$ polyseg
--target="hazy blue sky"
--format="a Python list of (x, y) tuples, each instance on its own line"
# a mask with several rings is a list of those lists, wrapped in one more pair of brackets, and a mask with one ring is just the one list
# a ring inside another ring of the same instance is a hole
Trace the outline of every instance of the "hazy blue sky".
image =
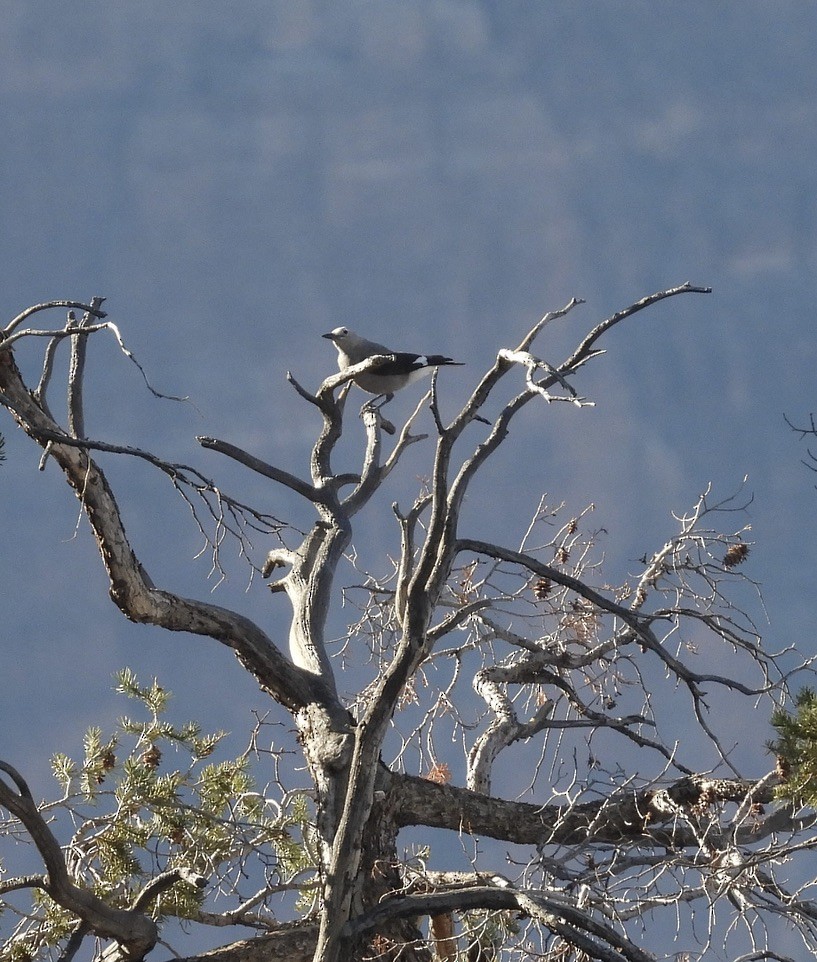
[[(684, 512), (710, 480), (721, 497), (746, 484), (754, 540), (748, 573), (763, 585), (770, 645), (814, 647), (817, 493), (782, 414), (804, 421), (815, 405), (814, 277), (817, 264), (817, 7), (801, 1), (732, 0), (719, 3), (423, 0), (81, 3), (5, 0), (0, 31), (0, 211), (0, 307), (6, 320), (38, 300), (106, 295), (107, 307), (158, 388), (194, 399), (183, 407), (151, 398), (109, 340), (93, 342), (88, 433), (95, 438), (149, 447), (167, 458), (196, 462), (235, 493), (283, 517), (298, 510), (287, 497), (197, 447), (194, 434), (218, 434), (300, 474), (317, 422), (284, 380), (289, 368), (310, 387), (335, 367), (334, 350), (318, 335), (341, 323), (400, 348), (445, 352), (467, 363), (441, 377), (444, 403), (453, 412), (500, 347), (511, 345), (538, 317), (576, 295), (588, 301), (541, 339), (540, 352), (555, 363), (594, 322), (650, 292), (689, 280), (714, 287), (713, 295), (679, 297), (629, 321), (604, 342), (609, 354), (586, 368), (575, 384), (597, 407), (550, 406), (524, 415), (525, 455), (499, 459), (486, 476), (492, 510), (468, 518), (519, 538), (542, 492), (576, 512), (592, 501), (614, 583), (675, 530), (671, 512)], [(124, 708), (110, 692), (112, 673), (126, 664), (176, 690), (178, 717), (196, 716), (244, 741), (251, 707), (265, 704), (228, 652), (213, 643), (127, 624), (107, 598), (104, 576), (74, 498), (52, 465), (38, 474), (35, 448), (6, 420), (7, 462), (0, 472), (3, 645), (0, 649), (2, 753), (45, 792), (50, 752), (76, 749), (87, 724), (111, 722)], [(134, 542), (156, 582), (198, 596), (209, 592), (207, 559), (192, 561), (199, 542), (179, 500), (146, 466), (107, 461)], [(285, 609), (236, 565), (213, 598), (254, 616), (276, 637), (285, 631)], [(382, 504), (409, 492), (428, 464), (415, 448)], [(748, 774), (761, 774), (768, 731), (760, 718), (745, 755)], [(361, 524), (369, 543), (386, 545), (388, 511)], [(32, 376), (43, 344), (21, 344), (17, 359)]]

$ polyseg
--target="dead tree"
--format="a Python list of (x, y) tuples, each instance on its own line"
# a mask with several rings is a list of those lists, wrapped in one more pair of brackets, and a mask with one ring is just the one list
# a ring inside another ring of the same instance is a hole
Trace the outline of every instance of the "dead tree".
[[(668, 913), (680, 927), (695, 907), (709, 914), (697, 951), (712, 950), (727, 935), (761, 951), (777, 917), (793, 924), (806, 946), (817, 948), (817, 910), (807, 883), (788, 890), (784, 875), (794, 852), (814, 844), (810, 816), (773, 802), (779, 775), (738, 772), (716, 728), (724, 703), (764, 704), (784, 697), (784, 676), (747, 616), (730, 602), (729, 589), (748, 550), (744, 529), (723, 533), (714, 524), (734, 513), (736, 502), (713, 503), (708, 490), (659, 549), (644, 556), (638, 573), (615, 587), (604, 582), (584, 515), (566, 520), (542, 501), (522, 544), (499, 545), (462, 528), (461, 508), (482, 468), (506, 440), (513, 420), (529, 403), (587, 405), (573, 385), (575, 372), (604, 352), (597, 345), (611, 328), (665, 298), (708, 290), (687, 284), (649, 296), (592, 327), (563, 362), (551, 365), (533, 351), (544, 326), (574, 310), (577, 299), (541, 319), (513, 349), (502, 349), (453, 421), (443, 421), (435, 384), (397, 433), (375, 404), (361, 409), (366, 441), (359, 472), (336, 474), (331, 462), (342, 437), (351, 378), (383, 361), (377, 357), (326, 379), (313, 395), (290, 376), (290, 382), (322, 420), (306, 478), (262, 461), (224, 440), (202, 437), (199, 443), (304, 498), (316, 520), (305, 534), (253, 561), (292, 608), (288, 641), (270, 637), (246, 616), (212, 603), (181, 597), (154, 583), (127, 536), (113, 491), (97, 461), (99, 453), (142, 458), (164, 473), (185, 497), (216, 555), (225, 532), (247, 547), (243, 526), (273, 532), (275, 520), (227, 495), (198, 468), (164, 461), (150, 452), (86, 437), (83, 398), (87, 339), (108, 330), (125, 346), (97, 297), (89, 304), (53, 302), (28, 309), (6, 326), (0, 341), (0, 403), (72, 486), (87, 517), (110, 581), (110, 597), (129, 620), (211, 638), (230, 648), (261, 689), (294, 718), (313, 788), (317, 901), (313, 913), (290, 923), (268, 922), (262, 938), (226, 946), (211, 958), (337, 962), (356, 959), (511, 958), (535, 951), (547, 958), (647, 961), (666, 937), (650, 938), (649, 918)], [(359, 617), (348, 634), (367, 640), (374, 670), (366, 687), (345, 698), (325, 636), (330, 606), (339, 594), (337, 567), (354, 547), (355, 519), (394, 471), (408, 447), (423, 438), (434, 448), (427, 483), (407, 510), (394, 505), (395, 567), (387, 579), (363, 573)], [(3, 762), (0, 802), (29, 833), (43, 858), (45, 874), (0, 884), (0, 895), (22, 887), (39, 887), (78, 920), (65, 959), (87, 933), (110, 942), (105, 958), (141, 959), (157, 942), (150, 889), (127, 907), (105, 904), (67, 870), (65, 857), (19, 772)], [(397, 836), (408, 826), (445, 829), (462, 837), (498, 839), (528, 852), (503, 871), (474, 862), (473, 872), (435, 872), (400, 855)], [(494, 768), (510, 747), (533, 752), (527, 800), (505, 798), (495, 789)], [(71, 344), (67, 425), (57, 423), (48, 405), (56, 345), (67, 337)], [(14, 353), (37, 338), (46, 340), (42, 374), (33, 390), (24, 383)], [(452, 784), (450, 765), (435, 756), (433, 731), (461, 741), (466, 785)], [(64, 328), (23, 327), (30, 317), (57, 307), (71, 309)], [(614, 763), (619, 751), (643, 751), (648, 774)], [(434, 439), (412, 432), (429, 409)], [(725, 674), (710, 665), (728, 651), (735, 669)], [(507, 384), (515, 385), (493, 417), (486, 414)], [(703, 743), (717, 764), (698, 768)]]

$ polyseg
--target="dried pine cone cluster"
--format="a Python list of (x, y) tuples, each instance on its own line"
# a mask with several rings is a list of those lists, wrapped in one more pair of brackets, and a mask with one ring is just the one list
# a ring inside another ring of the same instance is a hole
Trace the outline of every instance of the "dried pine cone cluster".
[(723, 561), (724, 568), (730, 569), (740, 564), (745, 560), (749, 553), (749, 546), (742, 542), (738, 542), (730, 546), (726, 552)]

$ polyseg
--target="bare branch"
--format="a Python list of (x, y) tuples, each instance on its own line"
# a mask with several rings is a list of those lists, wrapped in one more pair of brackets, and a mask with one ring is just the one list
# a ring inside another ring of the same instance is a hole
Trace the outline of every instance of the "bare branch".
[(534, 340), (541, 333), (542, 329), (554, 320), (558, 319), (564, 316), (576, 306), (586, 303), (582, 298), (573, 297), (563, 308), (547, 313), (531, 328), (516, 348), (517, 351), (528, 351)]
[[(81, 334), (83, 339), (88, 335), (105, 330), (110, 331), (114, 336), (121, 351), (137, 368), (148, 391), (156, 398), (177, 401), (189, 401), (188, 397), (165, 394), (152, 386), (143, 367), (134, 354), (126, 345), (117, 325), (108, 320), (97, 324), (88, 323), (90, 316), (107, 317), (105, 313), (83, 304), (73, 305), (84, 308), (86, 313), (81, 322), (76, 323), (74, 316), (70, 313), (65, 327), (59, 330), (25, 329), (11, 333), (21, 320), (32, 312), (50, 307), (68, 306), (74, 302), (51, 302), (31, 308), (15, 318), (7, 328), (5, 336), (0, 339), (0, 353), (7, 352), (19, 340), (29, 337), (42, 337), (49, 338), (49, 345), (47, 349), (40, 381), (36, 394), (38, 399), (43, 399), (50, 378), (53, 361), (54, 342), (67, 337), (74, 339)], [(74, 366), (68, 380), (77, 385), (81, 380), (82, 370)], [(94, 298), (92, 303), (102, 303), (105, 298)]]
[(156, 876), (146, 885), (133, 901), (132, 910), (145, 910), (164, 891), (181, 881), (196, 888), (204, 888), (207, 883), (207, 879), (199, 873), (182, 866), (178, 866)]
[[(456, 438), (468, 424), (478, 419), (477, 414), (499, 381), (514, 365), (500, 350), (493, 366), (484, 376), (460, 412), (448, 428), (448, 433), (452, 439)], [(515, 351), (527, 351), (535, 338), (545, 325), (556, 319), (564, 316), (576, 306), (585, 302), (581, 299), (573, 297), (563, 308), (546, 314), (526, 335), (517, 347)]]
[(110, 321), (97, 324), (89, 325), (83, 329), (79, 327), (74, 316), (70, 314), (66, 326), (61, 329), (49, 329), (29, 328), (17, 331), (0, 341), (0, 353), (10, 350), (15, 343), (21, 339), (30, 337), (60, 340), (73, 336), (79, 333), (90, 334), (111, 329)]
[[(46, 459), (54, 442), (88, 451), (94, 451), (136, 457), (156, 467), (171, 480), (174, 487), (188, 506), (201, 535), (212, 550), (214, 569), (221, 571), (219, 556), (220, 533), (229, 532), (239, 543), (243, 553), (246, 549), (244, 529), (252, 529), (266, 534), (278, 532), (283, 525), (277, 518), (261, 513), (256, 509), (222, 492), (212, 480), (190, 465), (165, 461), (152, 453), (141, 449), (83, 438), (74, 438), (61, 431), (51, 420), (53, 429), (29, 426), (28, 433), (43, 444), (45, 451), (39, 467), (44, 471)], [(209, 515), (216, 528), (215, 535), (209, 534), (200, 515), (200, 509)], [(9, 411), (19, 414), (15, 405), (5, 394), (0, 393), (0, 401)], [(199, 499), (198, 506), (184, 491), (189, 488)]]
[(488, 556), (522, 566), (541, 577), (548, 578), (555, 583), (568, 588), (589, 601), (601, 610), (617, 616), (635, 632), (638, 637), (650, 637), (649, 620), (641, 616), (636, 616), (634, 612), (605, 597), (579, 580), (553, 567), (542, 563), (526, 554), (483, 541), (459, 538), (456, 543), (457, 552), (467, 551)]
[(380, 443), (379, 436), (382, 423), (382, 415), (379, 408), (364, 410), (362, 415), (367, 428), (368, 445), (363, 468), (357, 487), (344, 499), (343, 506), (349, 515), (353, 515), (363, 507), (396, 466), (407, 447), (427, 438), (426, 434), (414, 435), (409, 433), (430, 395), (426, 394), (420, 400), (406, 421), (391, 452), (383, 463), (380, 462)]
[(712, 292), (712, 288), (695, 286), (688, 282), (676, 287), (654, 293), (643, 298), (621, 311), (617, 312), (596, 326), (583, 340), (570, 357), (558, 368), (562, 374), (574, 370), (585, 362), (591, 354), (593, 346), (603, 334), (623, 320), (663, 299), (685, 293), (701, 293), (708, 294)]
[(45, 890), (48, 883), (47, 877), (42, 875), (30, 875), (14, 878), (10, 878), (0, 883), (0, 897), (11, 892), (31, 888), (37, 888)]
[[(512, 351), (504, 349), (498, 353), (502, 359), (524, 366), (526, 370), (526, 385), (529, 391), (540, 395), (546, 402), (557, 401), (568, 401), (579, 407), (588, 406), (594, 406), (594, 403), (580, 397), (563, 375), (547, 362), (535, 357), (526, 351)], [(568, 397), (554, 397), (539, 383), (535, 382), (533, 378), (537, 370), (544, 370), (551, 378), (556, 380), (568, 393)]]
[[(71, 350), (68, 380), (68, 399), (67, 404), (69, 433), (76, 438), (83, 438), (85, 434), (85, 424), (83, 396), (85, 363), (87, 352), (87, 333), (74, 333), (71, 338)], [(91, 317), (98, 313), (104, 298), (93, 297), (89, 310), (85, 312), (77, 327), (82, 329), (91, 326)], [(67, 326), (72, 326), (73, 313), (69, 312)]]
[[(54, 300), (29, 307), (14, 318), (3, 330), (6, 339), (12, 334), (18, 326), (36, 313), (45, 310), (56, 308), (65, 308), (82, 310), (102, 319), (108, 315), (103, 311), (99, 310), (99, 306), (95, 309), (90, 305), (80, 301), (60, 300)], [(99, 303), (105, 300), (101, 297)]]
[[(393, 773), (392, 779), (398, 825), (405, 826), (418, 824), (496, 838), (519, 844), (548, 845), (573, 845), (590, 842), (609, 844), (629, 839), (649, 847), (666, 843), (654, 836), (655, 827), (673, 820), (674, 814), (655, 801), (656, 789), (623, 790), (613, 797), (600, 800), (562, 805), (537, 805), (503, 800), (449, 784), (440, 784), (414, 776)], [(720, 779), (700, 775), (685, 777), (662, 789), (663, 795), (686, 807), (694, 808), (704, 796), (720, 802), (741, 802), (748, 797), (756, 804), (769, 804), (774, 800), (773, 787), (765, 779), (758, 789), (757, 781), (742, 779)]]
[(199, 435), (196, 440), (205, 448), (225, 455), (242, 464), (258, 474), (280, 483), (313, 502), (324, 499), (323, 492), (286, 471), (277, 468), (259, 459), (240, 448), (228, 442), (214, 438)]
[(384, 926), (389, 920), (427, 915), (438, 915), (448, 911), (464, 911), (476, 909), (500, 909), (524, 911), (589, 955), (605, 962), (654, 962), (654, 956), (645, 953), (607, 925), (596, 921), (586, 913), (578, 911), (566, 902), (542, 893), (520, 892), (507, 885), (502, 887), (486, 886), (463, 887), (418, 895), (395, 896), (347, 923), (345, 935), (353, 938)]

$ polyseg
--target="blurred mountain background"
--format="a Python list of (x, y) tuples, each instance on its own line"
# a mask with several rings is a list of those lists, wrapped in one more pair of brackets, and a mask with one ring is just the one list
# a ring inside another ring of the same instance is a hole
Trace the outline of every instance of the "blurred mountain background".
[[(748, 600), (772, 649), (794, 644), (813, 654), (817, 494), (783, 414), (804, 423), (815, 402), (814, 280), (817, 263), (817, 7), (799, 0), (729, 0), (719, 3), (421, 0), (243, 0), (229, 5), (211, 2), (4, 0), (0, 37), (0, 306), (5, 323), (28, 305), (53, 298), (108, 297), (106, 308), (158, 390), (191, 397), (188, 405), (155, 399), (109, 337), (93, 337), (89, 362), (88, 434), (198, 465), (232, 493), (277, 515), (307, 524), (310, 514), (290, 497), (197, 445), (194, 435), (217, 435), (303, 475), (318, 421), (284, 379), (288, 369), (310, 389), (335, 368), (335, 352), (318, 335), (342, 323), (399, 349), (447, 353), (467, 363), (440, 375), (443, 410), (453, 415), (501, 347), (512, 347), (539, 317), (577, 295), (587, 302), (548, 328), (536, 344), (540, 355), (557, 364), (593, 324), (647, 294), (688, 281), (714, 289), (668, 300), (615, 328), (573, 384), (597, 406), (530, 405), (466, 511), (467, 533), (519, 541), (543, 492), (570, 517), (592, 502), (609, 583), (621, 583), (643, 554), (662, 545), (709, 482), (717, 501), (741, 489), (753, 547), (745, 572), (762, 586), (764, 603)], [(112, 722), (125, 708), (111, 690), (113, 671), (126, 665), (176, 691), (179, 718), (196, 717), (245, 743), (253, 709), (269, 707), (227, 650), (208, 642), (127, 624), (106, 597), (106, 580), (73, 496), (51, 464), (40, 475), (35, 447), (6, 420), (7, 462), (0, 470), (2, 611), (0, 662), (2, 752), (41, 792), (49, 791), (48, 758), (55, 749), (77, 752), (87, 724)], [(143, 463), (105, 458), (135, 546), (156, 582), (200, 597), (214, 588), (198, 534), (172, 488)], [(397, 536), (388, 503), (407, 503), (429, 464), (430, 444), (416, 446), (360, 530), (380, 573)], [(237, 559), (212, 599), (245, 611), (285, 644), (286, 609)], [(755, 732), (733, 719), (746, 775), (766, 771), (767, 719), (757, 716)], [(18, 363), (35, 378), (44, 341), (18, 346)], [(417, 395), (393, 401), (393, 419), (412, 409)], [(340, 635), (347, 616), (339, 607), (332, 618)], [(348, 432), (360, 432), (350, 403)]]

